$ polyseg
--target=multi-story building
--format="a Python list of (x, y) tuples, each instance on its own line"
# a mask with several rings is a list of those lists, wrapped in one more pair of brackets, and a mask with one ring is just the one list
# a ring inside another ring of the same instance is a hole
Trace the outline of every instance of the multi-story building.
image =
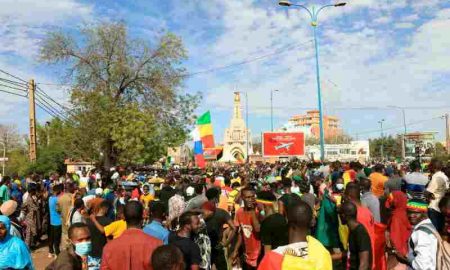
[[(289, 120), (289, 126), (295, 129), (307, 129), (310, 131), (304, 134), (311, 136), (315, 138), (319, 138), (320, 134), (319, 119), (320, 119), (318, 110), (310, 110), (312, 111), (307, 111), (305, 115), (296, 115), (292, 116)], [(342, 130), (340, 128), (340, 119), (334, 116), (329, 116), (323, 115), (323, 122), (324, 136), (326, 139), (335, 137), (342, 134)]]

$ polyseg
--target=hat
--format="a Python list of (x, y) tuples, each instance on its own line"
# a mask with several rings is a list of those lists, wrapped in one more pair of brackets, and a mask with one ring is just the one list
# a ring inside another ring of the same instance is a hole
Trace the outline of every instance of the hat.
[(194, 187), (190, 186), (186, 189), (186, 194), (188, 197), (193, 196), (195, 191)]
[(16, 201), (12, 200), (9, 200), (5, 202), (0, 206), (0, 210), (3, 215), (8, 216), (12, 215), (16, 210), (18, 205)]
[(421, 200), (413, 199), (412, 199), (408, 201), (407, 206), (407, 210), (409, 210), (415, 212), (422, 212), (426, 213), (427, 211), (428, 206), (426, 202)]
[(102, 195), (103, 193), (103, 189), (101, 188), (96, 188), (95, 190), (95, 194), (98, 195)]

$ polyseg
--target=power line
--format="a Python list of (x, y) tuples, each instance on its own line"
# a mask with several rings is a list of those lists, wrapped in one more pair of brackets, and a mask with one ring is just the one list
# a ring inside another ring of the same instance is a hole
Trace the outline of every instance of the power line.
[(39, 92), (49, 99), (60, 107), (66, 111), (70, 111), (68, 110), (70, 109), (60, 103), (58, 102), (50, 96), (43, 90), (39, 87), (37, 85), (36, 90), (38, 92)]
[(9, 76), (25, 83), (27, 83), (27, 81), (21, 78), (11, 74), (8, 72), (1, 69), (0, 68), (0, 72), (5, 74)]
[(12, 92), (5, 90), (0, 89), (0, 92), (4, 92), (10, 94), (22, 97), (27, 97), (27, 95), (24, 95)]
[(10, 84), (20, 87), (27, 87), (27, 84), (25, 83), (20, 82), (11, 80), (4, 78), (0, 78), (0, 81)]
[(15, 90), (24, 91), (22, 92), (27, 92), (27, 90), (23, 88), (20, 88), (12, 86), (7, 85), (0, 83), (0, 87), (4, 87), (9, 88)]
[(64, 113), (62, 113), (55, 108), (40, 96), (38, 95), (35, 96), (35, 97), (37, 101), (41, 102), (41, 104), (44, 103), (46, 107), (47, 108), (56, 114), (61, 116), (62, 118), (66, 118), (65, 117)]

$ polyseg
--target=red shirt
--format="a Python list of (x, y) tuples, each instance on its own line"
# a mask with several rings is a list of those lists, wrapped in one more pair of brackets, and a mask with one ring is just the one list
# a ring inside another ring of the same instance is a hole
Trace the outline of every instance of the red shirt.
[(375, 224), (373, 216), (370, 210), (367, 208), (363, 206), (357, 206), (357, 222), (363, 225), (367, 231), (369, 235), (371, 241), (372, 253), (372, 262), (374, 262), (375, 252)]
[(101, 270), (128, 270), (135, 269), (152, 270), (151, 263), (151, 256), (154, 250), (159, 246), (163, 245), (162, 241), (146, 234), (140, 229), (131, 228), (123, 232), (121, 236), (107, 243), (103, 250), (103, 253), (101, 265)]
[[(254, 230), (252, 223), (252, 218), (250, 212), (245, 212), (243, 208), (240, 208), (236, 213), (236, 222), (242, 232), (244, 242), (245, 250), (245, 257), (246, 263), (252, 266), (256, 267), (261, 247), (261, 244), (258, 235)], [(256, 213), (258, 219), (259, 214), (260, 213)]]

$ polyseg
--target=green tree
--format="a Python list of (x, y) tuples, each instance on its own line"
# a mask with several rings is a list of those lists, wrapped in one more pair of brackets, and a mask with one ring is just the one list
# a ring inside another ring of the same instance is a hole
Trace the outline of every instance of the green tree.
[(133, 39), (129, 37), (126, 26), (122, 23), (104, 23), (97, 26), (84, 28), (79, 39), (69, 33), (57, 32), (49, 33), (43, 43), (39, 56), (42, 62), (65, 67), (66, 71), (65, 78), (72, 83), (71, 96), (72, 109), (69, 118), (73, 124), (72, 129), (73, 135), (71, 143), (78, 148), (78, 157), (101, 158), (105, 169), (117, 163), (145, 163), (154, 161), (164, 155), (168, 146), (178, 145), (186, 139), (189, 127), (194, 121), (193, 113), (200, 99), (199, 95), (180, 94), (185, 71), (181, 66), (182, 61), (188, 56), (180, 38), (170, 33), (163, 35), (153, 45), (141, 39)]
[(373, 158), (381, 158), (381, 145), (383, 145), (383, 148), (384, 158), (392, 159), (395, 158), (400, 158), (401, 156), (402, 147), (401, 136), (394, 137), (390, 136), (387, 136), (387, 137), (371, 139), (369, 141), (370, 152), (370, 156)]

